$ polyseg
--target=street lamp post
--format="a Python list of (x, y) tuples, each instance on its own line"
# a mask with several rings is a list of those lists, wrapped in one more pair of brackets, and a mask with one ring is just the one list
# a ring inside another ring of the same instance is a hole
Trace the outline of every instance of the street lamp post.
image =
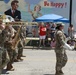
[(70, 0), (70, 7), (69, 16), (70, 24), (71, 26), (72, 18), (72, 0)]
[[(70, 0), (70, 7), (69, 11), (70, 9), (69, 14), (69, 21), (70, 19), (69, 27), (72, 23), (72, 0)], [(71, 30), (71, 43), (72, 41), (72, 35), (73, 35)]]

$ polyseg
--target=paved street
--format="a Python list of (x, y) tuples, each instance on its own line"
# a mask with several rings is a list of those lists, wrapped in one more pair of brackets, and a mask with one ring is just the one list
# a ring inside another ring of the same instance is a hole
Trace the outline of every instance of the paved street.
[[(16, 62), (12, 65), (15, 67), (15, 71), (9, 71), (5, 72), (5, 70), (2, 75), (55, 75), (55, 66), (56, 60), (54, 50), (49, 50), (41, 49), (43, 50), (39, 49), (24, 49), (24, 55), (25, 55), (27, 56), (22, 58), (25, 59), (21, 62)], [(63, 69), (64, 73), (64, 75), (76, 75), (76, 51), (68, 51), (67, 49), (68, 61), (66, 65)]]

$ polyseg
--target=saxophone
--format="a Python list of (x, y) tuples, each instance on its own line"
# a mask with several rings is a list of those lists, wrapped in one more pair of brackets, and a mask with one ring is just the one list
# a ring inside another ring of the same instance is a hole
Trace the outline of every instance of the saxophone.
[(14, 50), (15, 50), (20, 40), (20, 36), (19, 35), (22, 27), (21, 25), (18, 29), (18, 30), (13, 40), (12, 39), (11, 49)]
[(6, 48), (10, 48), (11, 50), (15, 50), (16, 49), (18, 44), (20, 40), (20, 33), (22, 26), (20, 26), (17, 31), (13, 39), (11, 40), (13, 41), (6, 41), (4, 44), (5, 49)]

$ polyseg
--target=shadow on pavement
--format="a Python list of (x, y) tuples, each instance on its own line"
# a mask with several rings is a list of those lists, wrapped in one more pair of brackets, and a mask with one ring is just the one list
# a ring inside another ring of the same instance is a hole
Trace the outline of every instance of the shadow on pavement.
[(2, 74), (9, 74), (6, 69), (3, 69), (2, 72)]
[(56, 75), (54, 74), (43, 74), (46, 75)]

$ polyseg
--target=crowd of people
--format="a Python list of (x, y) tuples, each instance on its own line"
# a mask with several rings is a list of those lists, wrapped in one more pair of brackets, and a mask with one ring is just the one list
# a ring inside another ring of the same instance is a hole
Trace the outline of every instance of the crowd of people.
[[(39, 30), (38, 28), (40, 43), (39, 41), (39, 46), (44, 45), (42, 46), (46, 46), (46, 42), (44, 41), (47, 41), (47, 44), (52, 47), (54, 46), (53, 43), (55, 43), (55, 34), (56, 28), (56, 24), (51, 22), (52, 23), (46, 22), (48, 23), (43, 23), (43, 22), (39, 24)], [(49, 40), (50, 37), (50, 42)]]
[[(39, 40), (39, 46), (47, 46), (47, 45), (51, 47), (52, 48), (56, 47), (55, 46), (56, 41), (55, 40), (55, 35), (57, 28), (56, 30), (57, 24), (57, 23), (49, 22), (43, 22), (45, 23), (41, 22), (38, 24), (38, 27), (39, 38), (40, 42)], [(75, 40), (74, 33), (75, 31), (73, 25), (70, 25), (67, 30), (68, 34), (64, 32), (64, 29), (63, 31), (65, 36), (66, 36), (67, 40), (68, 41), (66, 41), (69, 45), (74, 46)], [(58, 22), (58, 23), (62, 23), (63, 22)], [(36, 33), (35, 32), (35, 34), (36, 34)]]

